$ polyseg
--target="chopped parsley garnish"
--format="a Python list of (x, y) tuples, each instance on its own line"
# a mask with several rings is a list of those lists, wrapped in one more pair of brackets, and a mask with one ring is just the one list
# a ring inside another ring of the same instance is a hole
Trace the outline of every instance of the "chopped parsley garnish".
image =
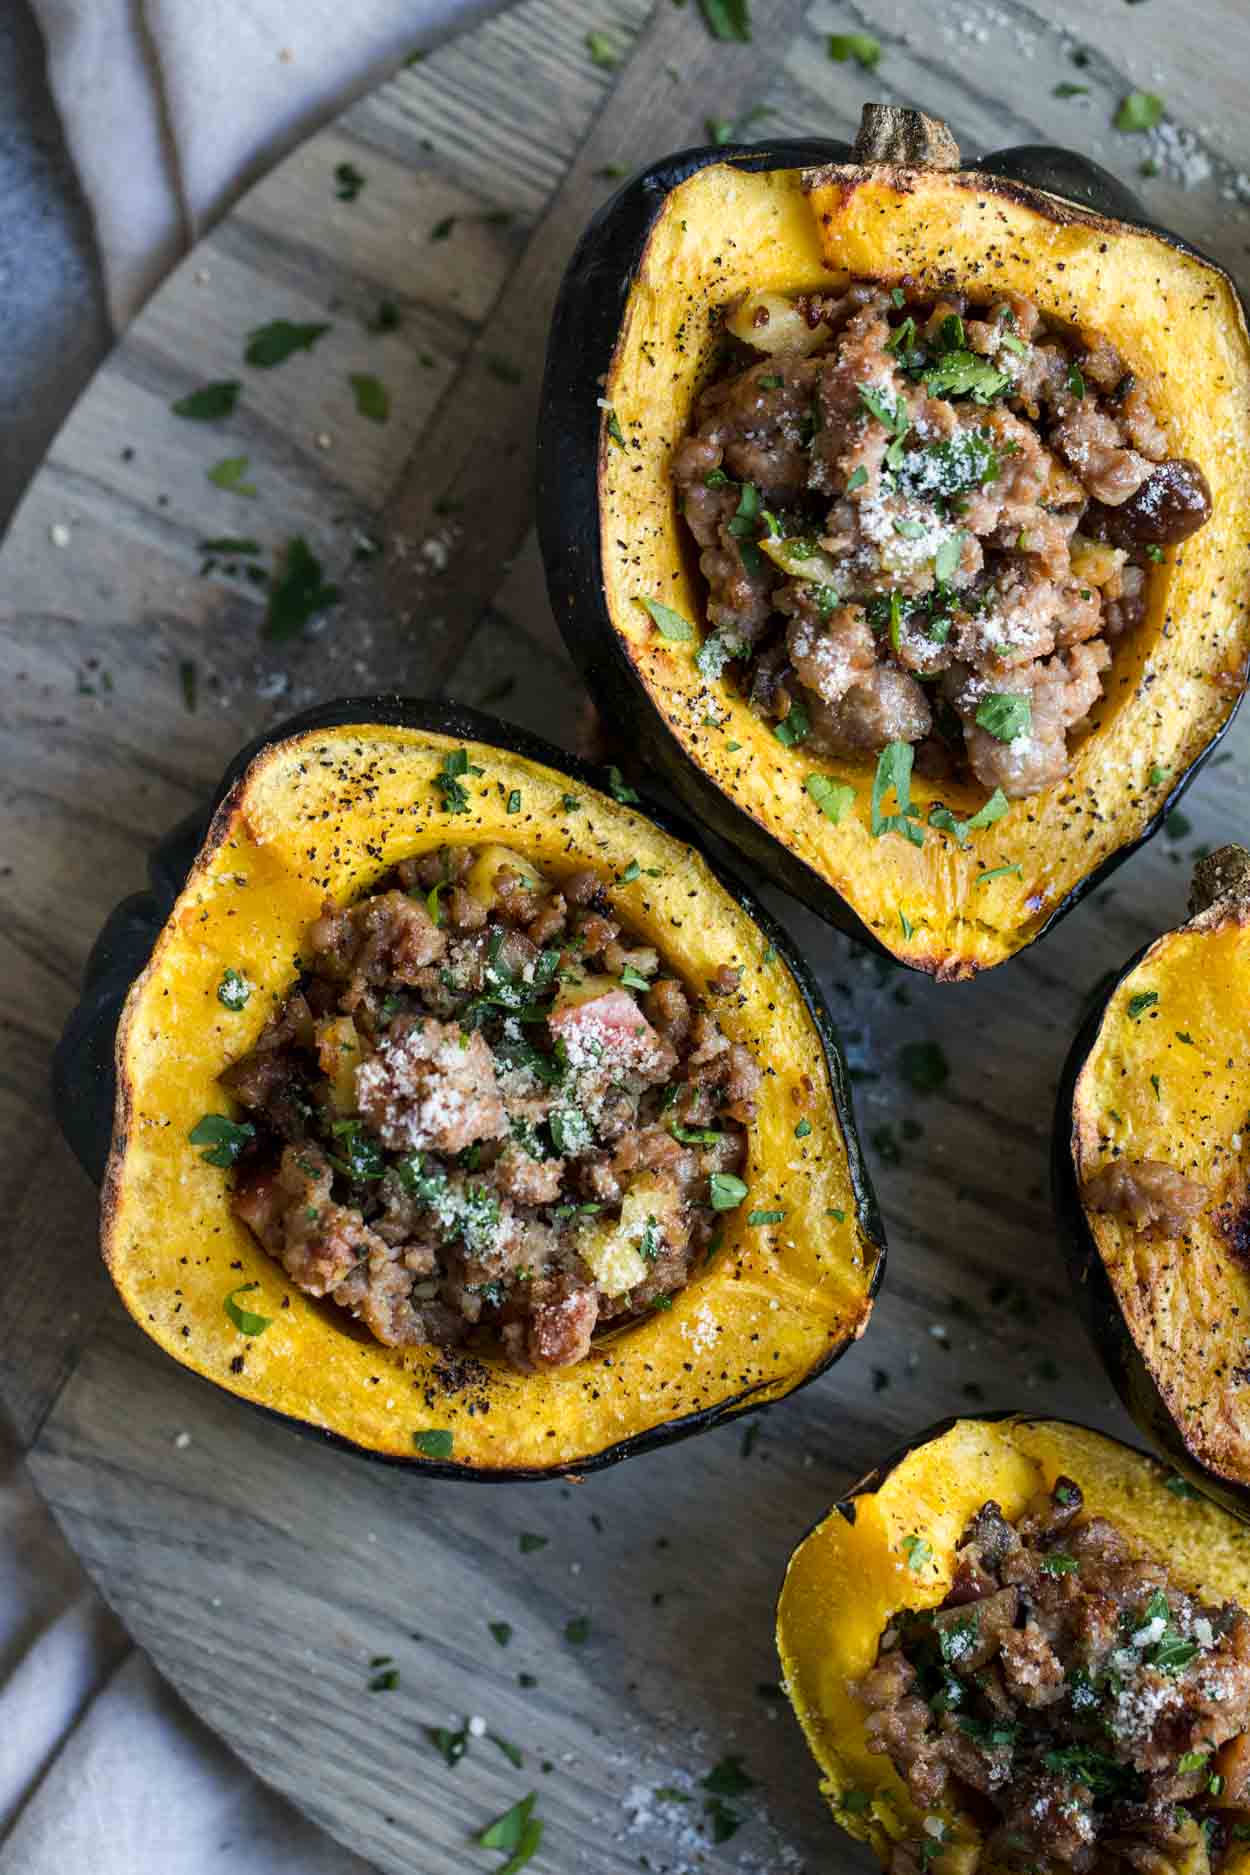
[[(879, 757), (872, 790), (870, 814), (871, 833), (877, 838), (891, 831), (901, 833), (913, 846), (922, 847), (924, 840), (924, 830), (914, 823), (920, 811), (912, 806), (910, 798), (910, 781), (914, 756), (912, 744), (902, 741), (895, 741), (886, 745)], [(891, 790), (895, 795), (899, 812), (892, 814), (882, 813), (882, 802)]]
[(1158, 1004), (1159, 1000), (1158, 992), (1151, 990), (1134, 993), (1130, 998), (1127, 1007), (1127, 1012), (1130, 1019), (1137, 1020), (1148, 1009)]
[(413, 1432), (412, 1439), (414, 1449), (423, 1456), (430, 1458), (444, 1459), (452, 1456), (454, 1445), (454, 1433), (449, 1429), (426, 1429)]
[(1160, 564), (1164, 562), (1165, 556), (1163, 548), (1156, 543), (1146, 543), (1145, 550), (1147, 556), (1153, 563)]
[(873, 71), (880, 62), (882, 50), (879, 40), (867, 33), (853, 32), (830, 35), (828, 42), (828, 53), (831, 60), (841, 63), (853, 60), (865, 70)]
[(975, 883), (979, 887), (1000, 878), (1013, 875), (1017, 877), (1022, 877), (1022, 866), (1018, 863), (1009, 863), (995, 868), (989, 869), (979, 875)]
[(620, 769), (610, 765), (607, 771), (609, 790), (614, 800), (623, 805), (639, 804), (640, 798), (636, 791), (626, 784)]
[(784, 1220), (786, 1213), (784, 1209), (754, 1210), (748, 1214), (747, 1223), (751, 1226), (765, 1226), (779, 1223)]
[(870, 1808), (873, 1800), (869, 1792), (858, 1789), (849, 1789), (841, 1793), (837, 1806), (849, 1814), (861, 1814)]
[(523, 1753), (519, 1747), (499, 1734), (491, 1732), (487, 1735), (490, 1739), (515, 1768), (522, 1768), (524, 1761)]
[(241, 1010), (245, 1007), (251, 997), (251, 986), (246, 977), (232, 967), (226, 967), (217, 989), (217, 1000), (224, 1007), (234, 1012)]
[(822, 814), (836, 826), (855, 798), (855, 788), (848, 782), (839, 782), (830, 774), (809, 774), (803, 784)]
[(1080, 95), (1088, 95), (1089, 87), (1069, 81), (1061, 81), (1053, 87), (1052, 95), (1059, 98), (1068, 98)]
[(246, 480), (250, 459), (245, 455), (224, 458), (206, 470), (207, 479), (217, 487), (242, 497), (255, 497), (258, 491), (256, 485)]
[(796, 702), (792, 702), (788, 714), (773, 726), (773, 735), (786, 747), (798, 746), (806, 740), (810, 733), (810, 719), (804, 707)]
[(1178, 1774), (1184, 1775), (1203, 1768), (1210, 1757), (1210, 1748), (1187, 1751), (1177, 1760), (1176, 1769)]
[(587, 1616), (579, 1616), (567, 1621), (564, 1632), (565, 1638), (571, 1645), (580, 1646), (585, 1644), (589, 1637), (590, 1631), (590, 1622)]
[(951, 581), (959, 567), (965, 537), (962, 530), (958, 530), (953, 534), (944, 539), (940, 545), (934, 560), (934, 569), (935, 577), (939, 583), (946, 584)]
[(233, 414), (242, 385), (239, 380), (212, 382), (172, 403), (171, 410), (176, 416), (197, 421), (213, 421)]
[(711, 1206), (714, 1210), (723, 1211), (738, 1207), (749, 1196), (749, 1188), (744, 1181), (735, 1175), (723, 1172), (713, 1172), (709, 1179), (709, 1193)]
[(929, 810), (928, 824), (936, 829), (949, 833), (961, 848), (967, 846), (970, 834), (994, 824), (1008, 812), (1009, 802), (1002, 788), (997, 788), (981, 807), (967, 820), (960, 821), (943, 803), (934, 803)]
[(202, 1116), (187, 1136), (192, 1145), (205, 1148), (200, 1155), (206, 1163), (227, 1169), (234, 1165), (255, 1133), (255, 1127), (249, 1122), (235, 1122), (224, 1115), (212, 1113)]
[(571, 812), (579, 810), (582, 804), (580, 797), (567, 793), (562, 796), (562, 805), (566, 811)]
[(919, 1092), (937, 1091), (949, 1077), (949, 1064), (941, 1045), (935, 1041), (905, 1043), (900, 1052), (900, 1071), (910, 1087)]
[(496, 1621), (487, 1623), (488, 1629), (497, 1644), (501, 1647), (507, 1647), (512, 1639), (513, 1629), (508, 1622)]
[(1031, 698), (1028, 693), (995, 693), (985, 698), (978, 707), (975, 719), (977, 725), (1001, 742), (1008, 743), (1031, 730), (1032, 722)]
[(1163, 100), (1155, 93), (1135, 90), (1127, 94), (1122, 100), (1113, 121), (1114, 129), (1125, 132), (1139, 132), (1151, 129), (1159, 124), (1164, 114)]
[(522, 796), (520, 789), (514, 789), (509, 792), (506, 803), (506, 814), (511, 815), (521, 812)]
[(1055, 1576), (1079, 1572), (1079, 1563), (1077, 1558), (1063, 1552), (1053, 1551), (1042, 1556), (1039, 1560), (1039, 1566), (1045, 1573)]
[(883, 393), (871, 385), (861, 383), (856, 386), (860, 401), (866, 412), (882, 424), (895, 439), (905, 436), (910, 426), (910, 416), (905, 404), (901, 400), (894, 406)]
[(854, 492), (868, 482), (868, 476), (866, 468), (860, 465), (852, 473), (846, 482), (846, 493)]
[(1187, 816), (1175, 808), (1166, 818), (1164, 824), (1164, 831), (1168, 838), (1175, 839), (1181, 839), (1187, 836), (1192, 830), (1192, 823)]
[(726, 145), (732, 140), (733, 128), (728, 119), (710, 117), (705, 120), (706, 133), (711, 143), (718, 146)]
[(311, 351), (321, 337), (333, 328), (326, 322), (301, 323), (280, 319), (254, 329), (249, 333), (244, 355), (247, 364), (257, 368), (267, 369), (280, 365), (299, 350)]
[(1166, 1489), (1175, 1496), (1187, 1499), (1197, 1499), (1202, 1495), (1196, 1488), (1180, 1475), (1174, 1474), (1166, 1482)]
[(955, 1664), (971, 1652), (977, 1643), (979, 1632), (979, 1617), (974, 1611), (952, 1622), (944, 1625), (938, 1631), (939, 1648), (943, 1661), (949, 1665)]
[(381, 1178), (387, 1167), (378, 1143), (367, 1133), (358, 1119), (344, 1119), (333, 1124), (332, 1133), (340, 1143), (341, 1158), (330, 1154), (331, 1163), (354, 1183), (372, 1182)]
[(273, 1319), (240, 1306), (236, 1297), (260, 1289), (260, 1282), (252, 1281), (238, 1286), (226, 1295), (223, 1304), (224, 1312), (239, 1332), (247, 1336), (260, 1336), (271, 1324)]
[(627, 445), (615, 408), (608, 407), (606, 415), (606, 430), (610, 438), (623, 448)]
[(484, 772), (481, 768), (470, 763), (466, 748), (447, 752), (442, 767), (434, 778), (434, 784), (442, 796), (443, 811), (453, 814), (465, 814), (470, 812), (470, 798), (461, 778), (466, 775), (480, 776)]
[(371, 374), (349, 374), (349, 382), (352, 388), (358, 413), (371, 421), (381, 424), (388, 420), (390, 412), (390, 397), (386, 388), (377, 377)]
[(705, 1803), (705, 1810), (711, 1823), (713, 1843), (720, 1844), (732, 1839), (741, 1826), (741, 1818), (721, 1798), (711, 1797)]
[(188, 713), (195, 713), (197, 706), (198, 680), (198, 671), (194, 660), (187, 658), (179, 661), (179, 680), (184, 706)]
[(1041, 1757), (1045, 1767), (1071, 1782), (1086, 1785), (1095, 1797), (1118, 1794), (1137, 1780), (1132, 1767), (1086, 1745), (1077, 1744), (1061, 1749), (1046, 1750)]
[(1085, 396), (1085, 386), (1084, 377), (1074, 359), (1069, 364), (1067, 374), (1067, 386), (1070, 392), (1079, 400), (1083, 400)]
[(930, 1541), (913, 1532), (903, 1538), (900, 1546), (906, 1556), (908, 1567), (912, 1572), (919, 1572), (933, 1559), (933, 1550)]
[(399, 1670), (393, 1666), (388, 1666), (375, 1673), (368, 1682), (367, 1690), (371, 1693), (393, 1690), (399, 1685), (400, 1679)]
[(721, 678), (726, 663), (740, 658), (745, 655), (748, 646), (734, 633), (719, 631), (708, 634), (695, 656), (695, 664), (701, 675), (711, 681)]
[(662, 1803), (688, 1803), (693, 1800), (690, 1794), (676, 1787), (666, 1786), (657, 1788), (652, 1792), (655, 1800)]
[(1010, 373), (996, 368), (985, 358), (964, 349), (953, 349), (946, 352), (923, 372), (923, 381), (930, 394), (936, 397), (953, 398), (967, 396), (977, 403), (988, 404), (1013, 382)]
[(525, 1554), (533, 1553), (546, 1547), (549, 1541), (548, 1537), (532, 1532), (521, 1532), (518, 1538), (518, 1545), (520, 1553)]
[(797, 1140), (809, 1137), (813, 1130), (811, 1123), (805, 1117), (797, 1123), (794, 1129), (794, 1136)]
[(302, 536), (295, 536), (288, 543), (283, 571), (276, 577), (271, 589), (266, 615), (261, 628), (261, 636), (271, 642), (281, 642), (300, 636), (309, 621), (338, 602), (341, 593), (338, 586), (324, 582), (322, 564)]
[(499, 381), (513, 385), (519, 385), (522, 381), (523, 374), (518, 366), (508, 358), (497, 354), (492, 354), (486, 358), (487, 368), (491, 375)]
[(1168, 779), (1172, 772), (1171, 767), (1154, 764), (1149, 771), (1148, 778), (1149, 784), (1153, 787), (1161, 785)]
[(552, 1111), (549, 1120), (549, 1126), (553, 1142), (558, 1153), (567, 1156), (575, 1156), (591, 1149), (594, 1144), (594, 1134), (589, 1122), (580, 1109), (573, 1107)]
[(695, 635), (694, 626), (680, 614), (657, 600), (642, 597), (639, 602), (649, 614), (656, 629), (662, 637), (670, 641), (685, 642), (693, 639)]

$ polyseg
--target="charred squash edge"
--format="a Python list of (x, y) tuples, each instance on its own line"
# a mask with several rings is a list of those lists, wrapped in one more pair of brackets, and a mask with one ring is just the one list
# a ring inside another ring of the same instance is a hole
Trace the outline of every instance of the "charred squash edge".
[[(207, 815), (191, 816), (158, 845), (152, 857), (152, 889), (123, 901), (108, 920), (88, 960), (83, 999), (70, 1017), (53, 1057), (53, 1105), (62, 1132), (92, 1180), (103, 1185), (102, 1210), (108, 1211), (110, 1150), (125, 1144), (125, 1120), (114, 1134), (117, 1080), (113, 1054), (121, 1013), (131, 984), (142, 971), (192, 865), (223, 836), (231, 795), (258, 754), (294, 737), (348, 727), (397, 727), (491, 745), (609, 795), (611, 786), (604, 772), (510, 725), (469, 708), (389, 695), (342, 700), (303, 712), (250, 743), (230, 764)], [(867, 1323), (884, 1274), (886, 1246), (880, 1215), (856, 1131), (849, 1082), (833, 1022), (819, 988), (791, 939), (739, 880), (704, 856), (716, 880), (750, 918), (796, 984), (799, 997), (819, 1036), (829, 1075), (832, 1107), (841, 1128), (856, 1216), (872, 1268), (866, 1272), (862, 1322)], [(331, 1445), (424, 1475), (484, 1482), (576, 1477), (692, 1435), (771, 1402), (751, 1398), (769, 1387), (765, 1381), (743, 1393), (552, 1467), (479, 1467), (383, 1452), (236, 1393), (251, 1408)], [(635, 811), (666, 834), (703, 852), (688, 826), (643, 802)], [(851, 1334), (785, 1391), (808, 1385), (840, 1358), (858, 1336)], [(212, 1376), (187, 1368), (196, 1378), (229, 1393)]]
[[(840, 1526), (856, 1527), (863, 1504), (885, 1486), (899, 1467), (962, 1426), (992, 1430), (997, 1439), (1013, 1428), (1032, 1429), (1061, 1447), (1067, 1434), (1095, 1441), (1103, 1462), (1114, 1461), (1114, 1477), (1132, 1485), (1139, 1467), (1138, 1491), (1144, 1498), (1159, 1493), (1156, 1504), (1141, 1506), (1142, 1529), (1130, 1522), (1129, 1535), (1174, 1567), (1179, 1581), (1192, 1588), (1209, 1581), (1188, 1564), (1174, 1562), (1175, 1536), (1186, 1522), (1207, 1523), (1207, 1542), (1218, 1533), (1228, 1547), (1225, 1563), (1244, 1545), (1246, 1586), (1238, 1593), (1250, 1606), (1250, 1531), (1216, 1502), (1180, 1499), (1169, 1487), (1169, 1468), (1147, 1452), (1077, 1421), (1011, 1410), (949, 1416), (906, 1440), (832, 1504), (795, 1547), (789, 1559), (776, 1606), (776, 1639), (784, 1687), (821, 1776), (821, 1789), (838, 1825), (884, 1858), (893, 1840), (918, 1832), (920, 1815), (886, 1756), (872, 1757), (870, 1776), (899, 1831), (889, 1831), (873, 1808), (852, 1814), (839, 1809), (838, 1800), (847, 1789), (862, 1788), (846, 1758), (857, 1741), (850, 1730), (839, 1731), (808, 1693), (815, 1673), (807, 1664), (806, 1644), (822, 1637), (801, 1633), (800, 1576), (804, 1550), (827, 1530), (835, 1537)], [(881, 1555), (860, 1558), (861, 1580), (875, 1561), (893, 1569), (898, 1592), (881, 1598), (892, 1607), (935, 1605), (944, 1591), (943, 1550), (939, 1545), (936, 1571), (917, 1576), (886, 1547)], [(1058, 1460), (1086, 1491), (1088, 1507), (1114, 1517), (1096, 1489), (1089, 1490), (1089, 1461), (1070, 1460), (1060, 1449)], [(1243, 1875), (1250, 1866), (1250, 1847), (1241, 1847), (1221, 1863), (1221, 1875)], [(963, 1818), (947, 1841), (952, 1849), (979, 1840)], [(872, 1663), (880, 1630), (874, 1624), (871, 1636), (859, 1635), (864, 1670)], [(856, 1608), (843, 1603), (838, 1608), (835, 1631), (841, 1636), (856, 1622)], [(1163, 1520), (1174, 1537), (1169, 1547), (1144, 1533), (1148, 1515), (1151, 1534)], [(979, 1486), (968, 1490), (968, 1515), (985, 1499)], [(1225, 1594), (1234, 1592), (1212, 1580), (1207, 1585)], [(1004, 1504), (1009, 1519), (1019, 1512)]]
[[(547, 356), (538, 433), (539, 534), (553, 609), (567, 646), (609, 725), (626, 724), (640, 764), (651, 766), (675, 792), (684, 811), (737, 848), (760, 872), (846, 934), (885, 956), (943, 980), (956, 980), (1014, 956), (1047, 932), (1156, 833), (1226, 735), (1240, 706), (1240, 691), (1224, 721), (1135, 833), (1068, 890), (1034, 932), (988, 965), (906, 953), (884, 942), (825, 878), (731, 799), (705, 767), (684, 750), (623, 646), (605, 597), (599, 522), (600, 398), (614, 358), (633, 282), (668, 194), (704, 166), (724, 163), (747, 172), (843, 165), (855, 159), (849, 144), (803, 139), (687, 149), (650, 166), (622, 188), (593, 217), (572, 256), (557, 298)], [(1110, 229), (1127, 222), (1227, 277), (1202, 251), (1146, 217), (1136, 196), (1100, 165), (1071, 150), (1032, 143), (989, 154), (960, 177), (1063, 222)], [(889, 107), (866, 106), (864, 115), (886, 113)]]

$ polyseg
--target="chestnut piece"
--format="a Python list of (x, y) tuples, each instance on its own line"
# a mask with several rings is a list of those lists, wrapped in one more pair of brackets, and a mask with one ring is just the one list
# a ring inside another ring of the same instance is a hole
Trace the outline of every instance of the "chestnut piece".
[(1083, 528), (1112, 544), (1128, 548), (1145, 544), (1174, 545), (1186, 539), (1203, 526), (1210, 517), (1213, 505), (1209, 485), (1200, 467), (1189, 459), (1170, 459), (1162, 463), (1127, 501), (1115, 508), (1092, 502)]

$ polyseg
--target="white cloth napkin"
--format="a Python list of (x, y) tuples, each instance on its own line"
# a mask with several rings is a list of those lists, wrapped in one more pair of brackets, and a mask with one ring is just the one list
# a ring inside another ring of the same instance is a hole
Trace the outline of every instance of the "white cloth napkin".
[(236, 195), (294, 143), (392, 70), (405, 55), (493, 7), (490, 0), (31, 0), (47, 41), (51, 84), (94, 219), (114, 323), (122, 328), (175, 260)]
[[(368, 1869), (267, 1790), (191, 1716), (127, 1639), (81, 1574), (0, 1432), (0, 1875), (218, 1875), (226, 1865), (244, 1875), (369, 1875)], [(51, 82), (94, 219), (112, 314), (120, 330), (199, 233), (279, 155), (391, 70), (406, 54), (498, 4), (498, 0), (31, 0), (47, 39)]]

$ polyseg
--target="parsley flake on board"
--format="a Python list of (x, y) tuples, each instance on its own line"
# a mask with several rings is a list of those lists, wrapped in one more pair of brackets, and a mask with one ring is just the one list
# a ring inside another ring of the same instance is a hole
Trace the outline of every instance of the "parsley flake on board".
[(1080, 95), (1088, 95), (1089, 87), (1068, 81), (1062, 81), (1054, 86), (1052, 95), (1059, 98), (1068, 98)]
[(271, 642), (282, 642), (302, 635), (305, 626), (316, 616), (336, 604), (341, 596), (338, 586), (324, 581), (322, 564), (302, 536), (293, 536), (287, 546), (284, 568), (272, 584), (266, 615), (261, 627), (261, 636)]
[(400, 1677), (398, 1668), (391, 1666), (384, 1668), (373, 1675), (368, 1683), (367, 1690), (371, 1693), (393, 1690), (399, 1685)]
[(366, 185), (367, 179), (351, 162), (343, 162), (334, 167), (335, 187), (336, 198), (346, 202), (355, 201)]
[(426, 1727), (426, 1735), (450, 1767), (454, 1768), (464, 1756), (468, 1747), (468, 1730), (467, 1724), (456, 1731), (443, 1727)]
[(413, 1432), (412, 1441), (414, 1449), (424, 1457), (439, 1459), (451, 1458), (454, 1447), (454, 1433), (449, 1429), (426, 1429)]
[(699, 0), (701, 14), (712, 37), (721, 41), (749, 43), (751, 39), (750, 7), (749, 0)]
[(702, 1787), (714, 1795), (732, 1798), (740, 1797), (756, 1785), (756, 1780), (743, 1769), (740, 1754), (729, 1754), (720, 1760), (701, 1781)]
[(608, 34), (602, 30), (592, 29), (586, 35), (585, 43), (592, 62), (598, 68), (610, 70), (616, 68), (619, 62), (619, 57)]
[(497, 1644), (501, 1647), (509, 1646), (513, 1632), (512, 1625), (506, 1622), (498, 1621), (487, 1623), (488, 1629)]
[(532, 1816), (537, 1792), (531, 1792), (481, 1831), (475, 1839), (480, 1846), (501, 1851), (509, 1858), (497, 1875), (515, 1875), (530, 1861), (541, 1845), (543, 1832), (542, 1822)]
[(1163, 100), (1156, 94), (1144, 91), (1132, 91), (1123, 98), (1113, 121), (1113, 128), (1123, 132), (1142, 132), (1159, 125), (1164, 113)]
[(859, 32), (830, 35), (827, 46), (829, 58), (835, 62), (843, 63), (853, 59), (863, 70), (874, 71), (881, 59), (882, 49), (879, 41), (870, 34)]
[(238, 1286), (226, 1295), (223, 1304), (224, 1312), (239, 1332), (249, 1337), (260, 1336), (271, 1324), (273, 1319), (241, 1306), (235, 1298), (259, 1289), (259, 1282), (253, 1281)]
[(1001, 742), (1008, 743), (1031, 730), (1032, 722), (1031, 697), (1026, 693), (995, 693), (986, 697), (978, 707), (975, 719), (977, 725)]
[(518, 1547), (521, 1554), (528, 1554), (536, 1552), (546, 1547), (549, 1541), (548, 1537), (533, 1532), (521, 1532), (518, 1538)]
[(246, 977), (232, 967), (227, 967), (219, 983), (216, 994), (218, 1002), (224, 1007), (234, 1012), (242, 1010), (250, 999), (251, 986)]
[(232, 415), (242, 386), (238, 380), (212, 382), (173, 402), (170, 407), (174, 414), (185, 419), (200, 421), (211, 421)]
[(692, 640), (695, 635), (694, 626), (681, 615), (661, 602), (648, 598), (641, 598), (639, 602), (647, 612), (660, 635), (667, 640), (681, 642)]
[(198, 684), (198, 669), (193, 659), (182, 659), (179, 663), (179, 681), (185, 709), (189, 713), (195, 713), (197, 706)]
[(255, 1127), (250, 1123), (233, 1121), (224, 1115), (212, 1113), (202, 1116), (186, 1137), (192, 1145), (205, 1148), (200, 1155), (208, 1164), (224, 1168), (233, 1167), (250, 1140), (255, 1136)]
[(326, 322), (301, 323), (280, 319), (254, 329), (249, 333), (244, 355), (246, 364), (265, 370), (281, 364), (298, 351), (311, 351), (319, 339), (333, 328)]
[(390, 412), (390, 397), (386, 388), (377, 377), (370, 374), (349, 374), (349, 381), (353, 392), (358, 413), (371, 421), (381, 424), (388, 420)]
[(565, 1638), (571, 1645), (580, 1646), (585, 1644), (590, 1634), (590, 1622), (587, 1616), (579, 1616), (571, 1619), (566, 1623), (564, 1632)]
[(246, 480), (250, 459), (244, 455), (224, 458), (206, 470), (206, 478), (217, 487), (242, 497), (251, 498), (257, 495), (257, 485)]

